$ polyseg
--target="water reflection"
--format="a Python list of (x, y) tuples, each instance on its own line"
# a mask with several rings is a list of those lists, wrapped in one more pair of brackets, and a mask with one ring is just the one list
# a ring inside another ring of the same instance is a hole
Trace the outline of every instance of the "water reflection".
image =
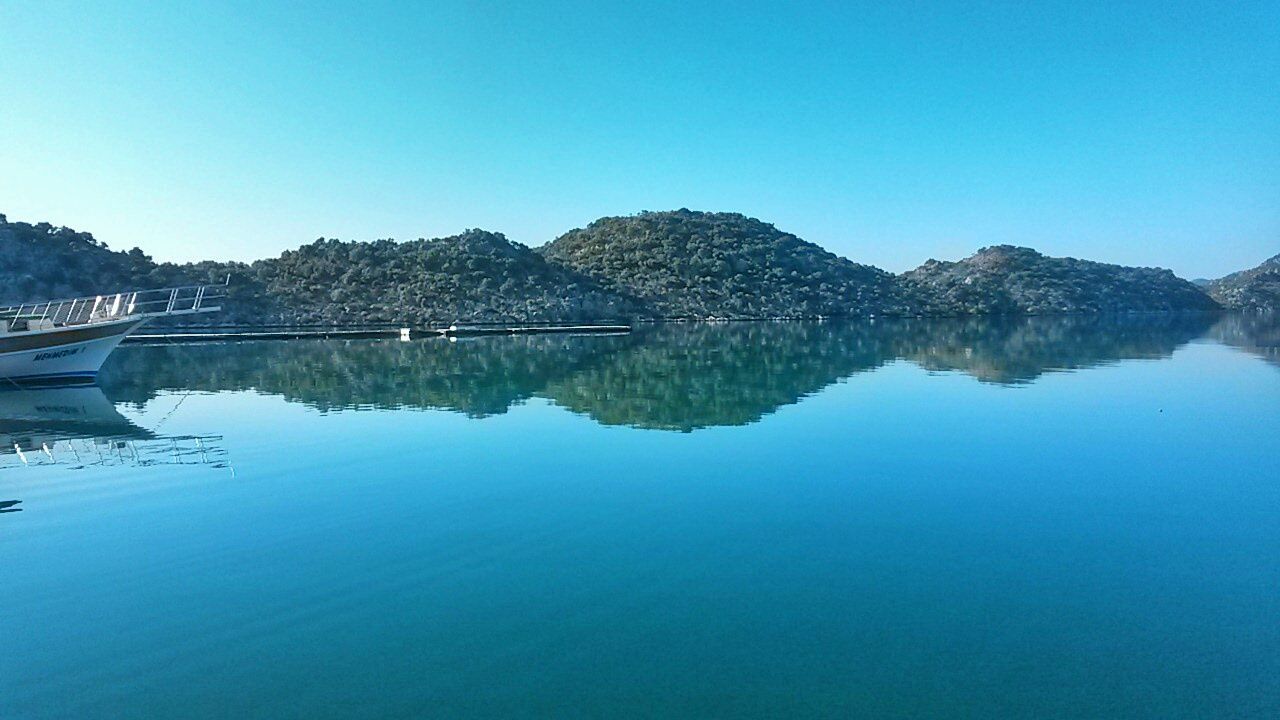
[(1218, 318), (1206, 314), (1170, 315), (1099, 316), (975, 319), (944, 321), (903, 320), (895, 346), (901, 356), (929, 370), (965, 372), (984, 382), (1010, 385), (1029, 384), (1046, 373), (1092, 368), (1125, 360), (1167, 358), (1179, 347), (1204, 334)]
[(99, 387), (16, 389), (0, 392), (0, 467), (60, 464), (77, 468), (106, 465), (220, 464), (225, 454), (217, 436), (161, 435), (140, 426), (123, 416)]
[(605, 424), (680, 431), (749, 423), (841, 380), (903, 358), (928, 370), (964, 372), (983, 382), (1011, 385), (1030, 384), (1045, 373), (1089, 368), (1130, 359), (1159, 359), (1212, 330), (1225, 342), (1246, 346), (1237, 336), (1267, 337), (1263, 326), (1214, 324), (1217, 318), (1208, 315), (920, 320), (847, 323), (748, 323), (647, 326), (625, 336), (597, 337), (540, 336), (489, 338), (466, 342), (422, 341), (307, 341), (125, 347), (105, 367), (101, 382), (113, 401), (142, 405), (163, 391), (255, 390), (326, 411), (371, 408), (446, 409), (477, 418), (499, 414), (530, 398), (541, 397)]
[[(496, 338), (467, 342), (290, 342), (120, 348), (99, 391), (7, 396), (8, 437), (28, 456), (0, 455), (0, 540), (6, 561), (0, 591), (0, 691), (7, 717), (117, 717), (146, 702), (148, 717), (402, 715), (430, 707), (440, 716), (510, 717), (572, 705), (584, 715), (682, 715), (934, 717), (962, 704), (970, 717), (1215, 717), (1215, 709), (1274, 707), (1280, 490), (1272, 477), (1280, 443), (1278, 368), (1252, 356), (1277, 336), (1256, 319), (1161, 318), (660, 326), (618, 338)], [(201, 466), (70, 469), (44, 455), (42, 433), (150, 444), (166, 432), (223, 432), (238, 475)], [(750, 427), (676, 433), (711, 426), (750, 423), (811, 393), (822, 393)], [(348, 412), (374, 407), (448, 408), (449, 412)], [(469, 421), (525, 403), (508, 417)], [(608, 422), (667, 432), (601, 427)]]
[(1260, 358), (1269, 363), (1280, 367), (1280, 318), (1272, 314), (1233, 314), (1222, 318), (1209, 333), (1209, 337), (1225, 345), (1236, 348)]

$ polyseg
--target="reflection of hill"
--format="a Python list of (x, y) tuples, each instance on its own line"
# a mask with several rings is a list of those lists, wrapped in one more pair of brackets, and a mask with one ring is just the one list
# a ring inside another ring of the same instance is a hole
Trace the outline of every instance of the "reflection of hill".
[(405, 343), (397, 341), (277, 341), (129, 347), (117, 353), (103, 370), (101, 382), (113, 399), (138, 403), (148, 401), (158, 390), (252, 390), (277, 395), (324, 410), (367, 407), (448, 409), (479, 417), (502, 413), (544, 387), (548, 382), (613, 349), (628, 338), (554, 336), (550, 335), (501, 338), (453, 343), (435, 339)]
[(1204, 333), (1214, 318), (1200, 314), (1119, 317), (1007, 318), (820, 323), (743, 323), (650, 326), (624, 337), (527, 336), (486, 338), (469, 342), (421, 341), (304, 341), (125, 347), (105, 367), (101, 382), (109, 395), (119, 401), (144, 402), (161, 390), (257, 390), (325, 410), (366, 407), (447, 409), (478, 417), (500, 413), (529, 397), (542, 396), (602, 423), (685, 431), (704, 427), (750, 423), (846, 377), (903, 357), (929, 370), (959, 370), (988, 383), (1028, 383), (1048, 371), (1089, 367), (1124, 359), (1168, 357), (1178, 346)]
[(891, 331), (898, 354), (929, 370), (963, 371), (984, 382), (1015, 384), (1032, 382), (1045, 372), (1086, 368), (1128, 359), (1148, 359), (1168, 357), (1176, 348), (1204, 334), (1213, 323), (1215, 316), (1203, 314), (982, 318), (946, 320), (893, 320)]
[(870, 324), (759, 323), (736, 323), (720, 325), (660, 326), (645, 332), (637, 344), (548, 387), (544, 394), (574, 412), (586, 413), (600, 423), (685, 431), (703, 427), (747, 424), (852, 374), (877, 367), (892, 357), (886, 337)]
[(901, 357), (928, 370), (961, 370), (984, 382), (1015, 384), (1031, 382), (1047, 371), (1086, 368), (1123, 359), (1167, 357), (1181, 345), (1202, 334), (1214, 320), (1208, 315), (1024, 318), (987, 318), (810, 324), (800, 323), (661, 326), (645, 334), (642, 341), (546, 389), (545, 394), (572, 411), (585, 413), (602, 423), (686, 431), (702, 427), (747, 424), (844, 378)]
[(1212, 329), (1210, 336), (1222, 344), (1237, 348), (1261, 358), (1269, 363), (1280, 366), (1280, 315), (1272, 313), (1249, 313), (1225, 315)]

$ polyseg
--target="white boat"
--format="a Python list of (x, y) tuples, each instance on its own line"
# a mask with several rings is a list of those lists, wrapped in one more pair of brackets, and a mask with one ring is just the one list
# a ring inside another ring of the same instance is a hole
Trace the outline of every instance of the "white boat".
[(200, 285), (119, 293), (4, 307), (0, 307), (0, 384), (12, 385), (88, 383), (93, 381), (106, 359), (125, 337), (152, 319), (217, 311), (221, 308), (215, 303), (226, 295), (226, 285)]

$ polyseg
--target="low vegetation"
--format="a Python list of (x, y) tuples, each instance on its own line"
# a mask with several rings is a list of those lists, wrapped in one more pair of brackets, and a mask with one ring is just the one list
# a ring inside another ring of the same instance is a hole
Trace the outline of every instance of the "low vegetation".
[(221, 283), (230, 275), (230, 295), (217, 321), (226, 324), (362, 324), (445, 325), (462, 322), (581, 321), (630, 317), (640, 312), (636, 303), (567, 268), (547, 262), (542, 256), (495, 233), (473, 230), (448, 238), (397, 243), (393, 241), (355, 242), (320, 240), (274, 258), (248, 264), (211, 262), (188, 264), (156, 263), (139, 249), (115, 252), (89, 234), (46, 224), (10, 223), (0, 214), (0, 302), (15, 303), (182, 284)]
[(629, 317), (637, 312), (638, 305), (570, 269), (546, 261), (542, 256), (495, 233), (471, 230), (453, 237), (398, 243), (387, 239), (369, 243), (321, 240), (254, 266), (269, 295), (290, 312), (296, 322), (330, 324), (394, 323), (418, 326), (470, 322), (573, 321)]
[(1202, 289), (1164, 269), (1128, 267), (1067, 258), (1048, 257), (1028, 248), (1003, 245), (985, 248), (969, 258), (955, 262), (931, 261), (901, 276), (906, 290), (921, 315), (1026, 315), (1137, 312), (1210, 311), (1220, 308)]
[(847, 260), (761, 221), (738, 214), (681, 210), (672, 212), (645, 212), (633, 216), (604, 218), (567, 233), (538, 250), (547, 258), (588, 275), (612, 290), (639, 298), (658, 317), (703, 318), (762, 318), (900, 314), (910, 310), (899, 295), (893, 274)]
[(11, 222), (0, 216), (0, 303), (18, 303), (151, 287), (232, 281), (217, 324), (372, 325), (440, 326), (455, 323), (581, 322), (638, 319), (709, 319), (1076, 314), (1205, 311), (1228, 308), (1274, 309), (1280, 296), (1280, 255), (1255, 269), (1212, 282), (1207, 291), (1162, 269), (1134, 268), (1042, 255), (1031, 249), (1006, 246), (987, 248), (959, 262), (932, 261), (899, 276), (845, 259), (761, 221), (736, 214), (680, 210), (604, 218), (535, 250), (479, 229), (434, 240), (353, 242), (324, 239), (251, 264), (229, 262), (158, 263), (139, 249), (114, 251), (88, 233), (42, 223)]

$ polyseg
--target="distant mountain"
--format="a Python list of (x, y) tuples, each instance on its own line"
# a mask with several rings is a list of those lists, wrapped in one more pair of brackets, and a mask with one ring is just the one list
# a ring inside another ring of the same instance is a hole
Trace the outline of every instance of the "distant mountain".
[(604, 218), (567, 233), (538, 249), (546, 258), (586, 274), (613, 291), (640, 299), (656, 316), (671, 318), (752, 318), (900, 314), (908, 311), (892, 274), (847, 260), (761, 221), (738, 214), (681, 210), (669, 212), (645, 212), (633, 216)]
[(1210, 282), (1207, 287), (1208, 293), (1223, 306), (1231, 309), (1264, 312), (1273, 312), (1280, 308), (1280, 255), (1276, 255), (1254, 268), (1234, 273)]
[[(681, 210), (604, 218), (533, 251), (496, 233), (476, 230), (437, 240), (353, 242), (324, 239), (252, 264), (220, 262), (157, 263), (139, 249), (115, 252), (87, 233), (47, 224), (10, 223), (0, 214), (0, 303), (33, 302), (63, 297), (188, 284), (219, 283), (231, 276), (230, 294), (218, 316), (190, 316), (192, 324), (382, 324), (437, 326), (458, 322), (576, 322), (633, 319), (1006, 315), (1215, 310), (1220, 306), (1200, 288), (1161, 269), (1135, 268), (1045, 256), (1026, 248), (998, 245), (959, 262), (931, 262), (899, 276), (837, 256), (764, 222), (736, 214)], [(1212, 283), (1210, 290), (1229, 307), (1275, 308), (1280, 257), (1257, 268)]]
[(1199, 288), (1165, 269), (1128, 267), (1067, 258), (1050, 258), (1029, 248), (1002, 245), (982, 249), (973, 256), (957, 262), (931, 261), (901, 276), (905, 292), (912, 298), (922, 315), (955, 315), (998, 314), (1003, 315), (1178, 311), (1209, 311), (1219, 309), (1218, 305)]

